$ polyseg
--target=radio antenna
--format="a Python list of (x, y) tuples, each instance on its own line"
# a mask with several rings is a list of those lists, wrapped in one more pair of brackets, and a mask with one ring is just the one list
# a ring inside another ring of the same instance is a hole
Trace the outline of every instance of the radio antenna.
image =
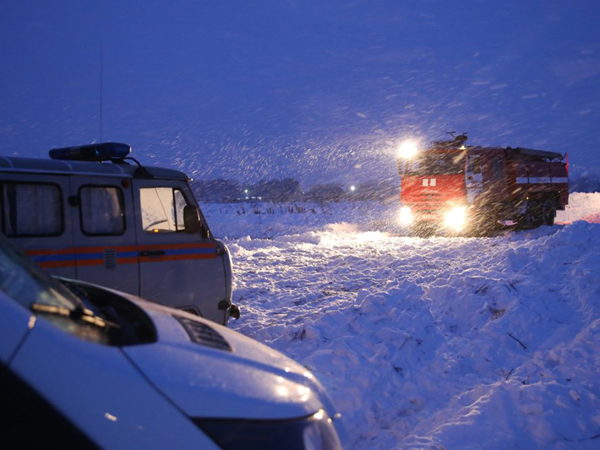
[(100, 99), (99, 122), (99, 141), (102, 142), (103, 138), (103, 46), (101, 41), (100, 46)]

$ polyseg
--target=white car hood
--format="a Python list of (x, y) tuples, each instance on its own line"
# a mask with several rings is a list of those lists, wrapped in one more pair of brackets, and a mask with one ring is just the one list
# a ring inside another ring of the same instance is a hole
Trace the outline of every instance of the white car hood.
[[(124, 347), (123, 351), (138, 368), (143, 372), (150, 382), (190, 417), (261, 419), (277, 419), (294, 418), (311, 415), (323, 407), (332, 418), (336, 412), (321, 385), (305, 368), (279, 353), (234, 331), (192, 315), (138, 299), (132, 299), (150, 315), (156, 326), (158, 337), (157, 343)], [(231, 351), (208, 347), (192, 341), (188, 333), (175, 316), (205, 324), (221, 335), (231, 347)]]

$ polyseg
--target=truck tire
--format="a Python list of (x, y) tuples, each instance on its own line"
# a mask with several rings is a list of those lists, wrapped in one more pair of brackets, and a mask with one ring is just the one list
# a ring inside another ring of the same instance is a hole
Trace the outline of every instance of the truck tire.
[(492, 208), (488, 207), (482, 207), (474, 221), (471, 231), (471, 236), (476, 237), (492, 237), (498, 234), (500, 230), (497, 217)]
[(540, 203), (532, 201), (529, 201), (525, 213), (517, 221), (519, 229), (526, 230), (536, 228), (542, 225), (543, 219), (542, 213), (542, 209)]
[(546, 199), (543, 204), (542, 209), (542, 224), (550, 226), (554, 225), (556, 214), (556, 205), (554, 201), (550, 199)]

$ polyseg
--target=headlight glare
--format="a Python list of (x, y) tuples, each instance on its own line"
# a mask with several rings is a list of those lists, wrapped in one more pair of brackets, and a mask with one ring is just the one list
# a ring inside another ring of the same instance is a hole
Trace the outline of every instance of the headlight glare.
[(418, 147), (416, 142), (411, 140), (403, 141), (397, 151), (398, 157), (403, 160), (409, 160), (415, 157), (418, 153)]
[(465, 228), (467, 221), (467, 214), (466, 207), (462, 206), (455, 206), (445, 214), (445, 226), (457, 232), (461, 231)]
[(411, 208), (407, 206), (400, 207), (399, 218), (400, 225), (407, 226), (413, 223), (414, 217), (412, 213)]

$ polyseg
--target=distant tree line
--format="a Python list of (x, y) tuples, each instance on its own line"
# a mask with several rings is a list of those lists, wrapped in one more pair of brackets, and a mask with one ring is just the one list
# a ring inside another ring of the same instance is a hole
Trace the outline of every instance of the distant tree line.
[[(361, 201), (368, 200), (386, 201), (399, 198), (400, 182), (391, 180), (369, 181), (355, 185), (355, 190), (336, 182), (314, 184), (307, 190), (302, 189), (298, 180), (291, 178), (278, 179), (262, 180), (256, 183), (241, 185), (238, 181), (225, 179), (199, 180), (192, 182), (192, 187), (197, 199), (201, 201), (222, 203), (233, 202), (256, 201), (286, 202), (295, 201), (328, 202), (351, 200)], [(570, 181), (570, 192), (600, 192), (600, 178), (584, 175)]]
[(200, 201), (218, 203), (253, 201), (287, 202), (294, 201), (331, 202), (350, 200), (360, 201), (365, 200), (379, 200), (384, 201), (399, 197), (399, 182), (383, 181), (376, 182), (374, 181), (356, 184), (353, 190), (339, 183), (319, 183), (312, 186), (307, 190), (302, 189), (298, 180), (291, 178), (263, 180), (256, 183), (241, 185), (238, 181), (225, 179), (201, 180), (192, 181), (192, 188), (196, 197)]

